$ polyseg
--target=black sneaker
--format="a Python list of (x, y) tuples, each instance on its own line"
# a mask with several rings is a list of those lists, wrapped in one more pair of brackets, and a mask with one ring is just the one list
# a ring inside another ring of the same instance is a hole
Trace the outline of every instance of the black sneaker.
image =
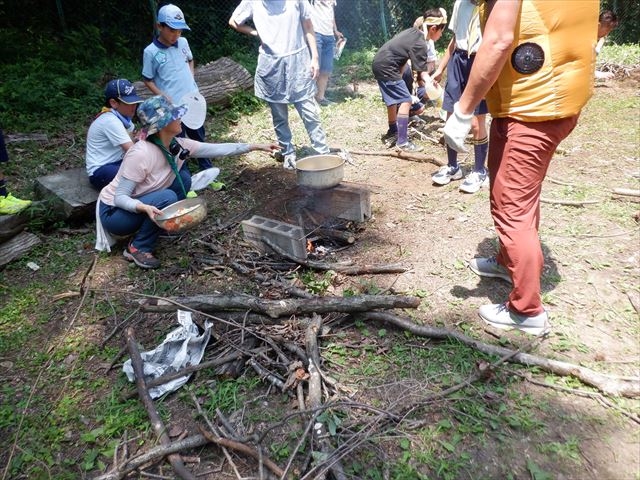
[(398, 150), (399, 150), (410, 153), (423, 151), (423, 147), (417, 145), (410, 141), (408, 141), (408, 142), (402, 145), (397, 144), (396, 146)]
[(386, 148), (391, 148), (395, 146), (397, 141), (397, 132), (387, 132), (386, 134), (381, 137), (381, 139)]
[(129, 244), (123, 252), (123, 256), (129, 261), (133, 261), (137, 265), (142, 268), (147, 269), (154, 269), (160, 267), (160, 261), (156, 258), (151, 253), (147, 252), (142, 252), (137, 249), (130, 244)]

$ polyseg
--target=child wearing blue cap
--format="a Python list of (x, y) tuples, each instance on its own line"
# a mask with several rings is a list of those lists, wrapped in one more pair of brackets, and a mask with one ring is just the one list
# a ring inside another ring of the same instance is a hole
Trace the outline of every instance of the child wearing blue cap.
[(139, 104), (137, 114), (141, 124), (140, 140), (127, 150), (116, 176), (100, 193), (96, 210), (96, 226), (97, 230), (96, 249), (108, 252), (115, 241), (108, 234), (119, 236), (133, 236), (122, 254), (126, 259), (145, 269), (158, 268), (161, 262), (153, 255), (156, 242), (162, 229), (155, 223), (155, 216), (160, 214), (162, 209), (186, 197), (192, 185), (190, 172), (185, 166), (186, 159), (192, 154), (208, 158), (243, 154), (255, 150), (270, 152), (280, 148), (275, 144), (255, 144), (233, 143), (219, 144), (203, 143), (187, 138), (175, 138), (181, 131), (181, 119), (187, 111), (186, 105), (173, 105), (163, 96), (154, 96)]
[(134, 125), (132, 119), (135, 115), (137, 106), (144, 100), (138, 96), (132, 83), (125, 79), (116, 79), (108, 82), (105, 89), (105, 104), (90, 126), (87, 133), (85, 159), (87, 175), (92, 186), (99, 191), (110, 182), (116, 175), (125, 153), (133, 144)]
[[(190, 31), (182, 10), (175, 5), (169, 4), (159, 8), (157, 19), (157, 26), (158, 34), (144, 50), (142, 75), (144, 83), (154, 95), (164, 95), (172, 104), (184, 103), (186, 99), (200, 93), (194, 78), (194, 58), (187, 39), (182, 36), (183, 31)], [(205, 130), (203, 125), (190, 128), (183, 124), (179, 137), (187, 137), (201, 142), (205, 142)], [(211, 168), (212, 164), (208, 158), (198, 158), (198, 164), (201, 170)]]

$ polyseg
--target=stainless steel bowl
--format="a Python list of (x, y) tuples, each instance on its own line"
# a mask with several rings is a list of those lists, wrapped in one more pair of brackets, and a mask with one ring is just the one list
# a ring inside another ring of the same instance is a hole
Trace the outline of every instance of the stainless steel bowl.
[(162, 214), (157, 216), (155, 220), (158, 225), (165, 230), (171, 232), (180, 232), (192, 228), (202, 222), (206, 216), (207, 212), (206, 201), (200, 196), (195, 198), (188, 198), (177, 202), (161, 210)]
[(327, 155), (318, 155), (307, 157), (296, 162), (297, 181), (299, 185), (316, 189), (324, 189), (337, 186), (344, 179), (344, 159), (337, 155), (325, 154)]

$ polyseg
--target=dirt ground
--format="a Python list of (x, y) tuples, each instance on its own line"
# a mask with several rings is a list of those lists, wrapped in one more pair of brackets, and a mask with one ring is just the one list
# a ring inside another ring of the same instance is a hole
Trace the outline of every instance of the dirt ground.
[[(640, 290), (640, 230), (635, 218), (640, 204), (613, 197), (612, 188), (639, 189), (638, 124), (640, 113), (637, 78), (599, 85), (576, 130), (562, 143), (544, 185), (540, 235), (545, 257), (543, 300), (550, 313), (553, 331), (536, 349), (536, 354), (589, 367), (596, 371), (619, 376), (638, 376), (640, 372), (639, 322)], [(505, 301), (510, 288), (500, 280), (480, 279), (467, 268), (466, 262), (475, 256), (487, 256), (495, 252), (496, 239), (489, 211), (487, 188), (471, 196), (458, 191), (459, 181), (443, 187), (432, 186), (430, 178), (437, 168), (434, 163), (403, 160), (391, 156), (352, 154), (353, 163), (345, 166), (345, 182), (371, 191), (372, 217), (360, 227), (354, 245), (331, 254), (338, 261), (352, 260), (355, 265), (399, 264), (408, 268), (404, 274), (334, 276), (327, 293), (341, 296), (346, 291), (364, 292), (375, 286), (377, 291), (421, 296), (422, 304), (412, 317), (417, 323), (461, 331), (487, 342), (519, 348), (529, 339), (518, 333), (487, 329), (476, 313), (480, 305)], [(516, 435), (508, 442), (479, 442), (471, 451), (474, 466), (466, 471), (470, 478), (507, 478), (535, 478), (527, 466), (528, 458), (558, 479), (596, 479), (629, 480), (639, 478), (640, 444), (637, 424), (606, 404), (572, 393), (565, 393), (524, 381), (513, 388), (537, 398), (543, 407), (539, 417), (546, 431)], [(159, 256), (164, 266), (153, 278), (155, 282), (173, 282), (171, 295), (252, 290), (244, 280), (196, 261), (207, 255), (200, 241), (229, 238), (241, 246), (243, 239), (237, 222), (254, 214), (279, 219), (290, 219), (292, 201), (299, 194), (294, 173), (285, 170), (265, 154), (253, 152), (232, 164), (224, 163), (222, 178), (229, 188), (221, 192), (203, 192), (209, 203), (209, 217), (200, 227), (179, 239), (160, 242)], [(355, 95), (352, 85), (330, 91), (337, 103), (322, 110), (323, 123), (332, 147), (373, 152), (384, 150), (379, 139), (386, 129), (385, 111), (374, 84), (359, 84)], [(116, 252), (99, 260), (94, 277), (94, 287), (105, 289), (114, 284), (133, 291), (145, 281)], [(220, 132), (220, 140), (266, 142), (273, 139), (269, 116), (263, 111), (240, 121), (228, 131)], [(579, 443), (579, 458), (573, 462), (557, 463), (552, 456), (545, 456), (536, 445), (576, 438)], [(446, 155), (443, 145), (416, 137), (426, 155), (445, 163)], [(429, 137), (437, 140), (442, 124), (432, 107), (424, 113)], [(296, 140), (301, 147), (307, 140), (296, 113), (290, 114)], [(114, 325), (97, 323), (86, 330), (101, 339)], [(621, 401), (623, 406), (638, 413), (638, 403)], [(194, 263), (185, 268), (184, 251), (188, 251)], [(474, 158), (462, 156), (463, 165), (469, 168)], [(107, 376), (112, 382), (122, 373), (113, 371)], [(581, 205), (562, 205), (561, 201), (586, 202)], [(158, 330), (145, 335), (150, 342)], [(544, 383), (544, 373), (535, 378)], [(83, 254), (92, 254), (89, 246)], [(576, 382), (575, 389), (585, 388)]]

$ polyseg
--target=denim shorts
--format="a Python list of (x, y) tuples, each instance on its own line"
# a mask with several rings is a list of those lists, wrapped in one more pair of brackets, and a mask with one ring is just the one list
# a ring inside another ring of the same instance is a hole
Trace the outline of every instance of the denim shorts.
[(316, 33), (316, 41), (319, 58), (319, 68), (321, 73), (331, 73), (333, 70), (333, 58), (336, 41), (333, 35), (329, 36)]
[(377, 82), (384, 102), (388, 107), (402, 103), (411, 103), (412, 101), (411, 95), (404, 80), (400, 79), (401, 80), (392, 80), (388, 81), (378, 80)]

